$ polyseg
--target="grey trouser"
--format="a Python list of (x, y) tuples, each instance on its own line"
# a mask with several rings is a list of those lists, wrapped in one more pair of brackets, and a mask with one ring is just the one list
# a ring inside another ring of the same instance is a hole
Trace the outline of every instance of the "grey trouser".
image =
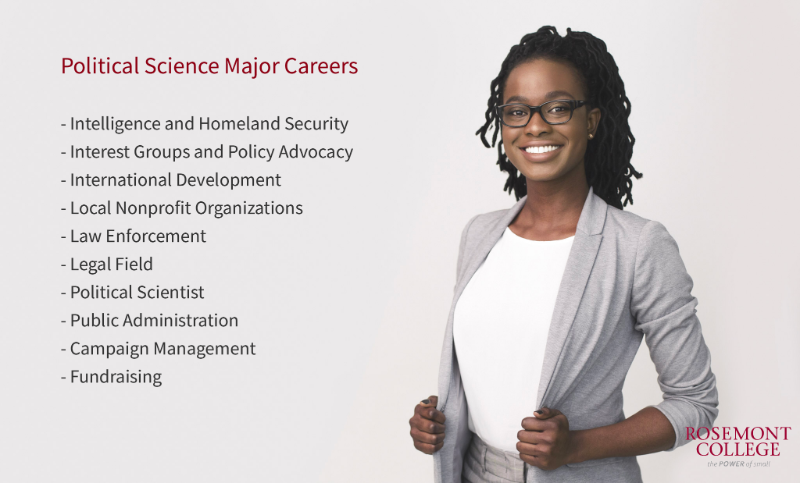
[(505, 451), (489, 446), (473, 433), (473, 438), (464, 460), (462, 474), (462, 483), (524, 483), (526, 475), (525, 463), (520, 459), (518, 453)]

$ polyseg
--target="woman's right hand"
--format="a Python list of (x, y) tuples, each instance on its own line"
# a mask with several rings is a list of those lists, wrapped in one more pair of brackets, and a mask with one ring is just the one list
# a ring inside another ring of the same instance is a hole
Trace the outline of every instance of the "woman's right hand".
[(438, 398), (437, 396), (430, 396), (429, 398), (422, 401), (415, 407), (414, 415), (409, 421), (411, 428), (410, 434), (414, 442), (415, 449), (427, 454), (432, 454), (442, 448), (445, 435), (445, 415), (436, 409)]

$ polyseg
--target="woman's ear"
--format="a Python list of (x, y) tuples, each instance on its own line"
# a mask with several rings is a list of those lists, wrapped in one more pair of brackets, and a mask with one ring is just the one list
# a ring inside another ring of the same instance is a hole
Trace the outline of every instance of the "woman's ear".
[(601, 113), (599, 108), (593, 108), (588, 112), (587, 117), (587, 127), (588, 133), (594, 136), (596, 133), (601, 117)]

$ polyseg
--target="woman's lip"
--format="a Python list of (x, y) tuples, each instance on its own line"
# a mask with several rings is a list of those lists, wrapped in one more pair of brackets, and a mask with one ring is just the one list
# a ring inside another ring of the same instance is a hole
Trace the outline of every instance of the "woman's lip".
[(559, 153), (561, 148), (563, 148), (563, 145), (554, 145), (558, 147), (551, 151), (543, 153), (529, 153), (525, 148), (527, 147), (521, 147), (520, 150), (525, 158), (533, 162), (538, 162), (547, 161), (554, 157)]

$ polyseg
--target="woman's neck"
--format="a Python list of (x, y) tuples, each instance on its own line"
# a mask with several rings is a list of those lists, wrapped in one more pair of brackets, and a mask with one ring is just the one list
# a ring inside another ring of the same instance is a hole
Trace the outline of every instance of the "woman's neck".
[(571, 180), (566, 177), (551, 181), (535, 181), (527, 180), (527, 197), (525, 205), (510, 226), (511, 230), (520, 237), (542, 241), (563, 239), (575, 234), (577, 226), (589, 189), (585, 174), (581, 168), (581, 176)]

